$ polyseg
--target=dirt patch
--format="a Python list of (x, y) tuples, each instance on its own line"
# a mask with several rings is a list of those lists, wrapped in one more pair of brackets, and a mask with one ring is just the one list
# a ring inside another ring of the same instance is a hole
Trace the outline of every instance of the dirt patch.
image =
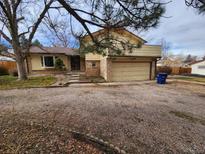
[[(51, 122), (58, 126), (63, 126), (86, 134), (89, 133), (114, 145), (124, 150), (128, 153), (134, 154), (139, 153), (205, 153), (205, 126), (201, 120), (205, 115), (204, 97), (201, 97), (197, 94), (205, 94), (205, 86), (193, 85), (174, 83), (176, 84), (156, 85), (158, 84), (124, 86), (108, 87), (104, 86), (88, 87), (70, 87), (46, 89), (47, 88), (11, 90), (0, 92), (0, 113), (6, 112), (14, 110), (21, 116), (21, 119), (32, 119), (39, 123), (44, 123)], [(168, 113), (171, 111), (176, 111), (184, 113), (180, 114)], [(79, 145), (74, 140), (71, 144)], [(60, 136), (59, 141), (64, 140)]]
[(176, 102), (180, 104), (186, 104), (186, 102), (181, 100), (177, 100)]
[(197, 118), (192, 115), (188, 113), (177, 111), (170, 111), (170, 113), (175, 115), (176, 116), (187, 120), (194, 123), (199, 123), (203, 125), (205, 125), (205, 119), (201, 119)]
[(52, 125), (48, 123), (46, 123), (50, 125), (43, 124), (37, 125), (32, 123), (31, 121), (30, 125), (26, 120), (14, 113), (6, 113), (8, 114), (1, 115), (0, 118), (0, 153), (80, 153), (84, 154), (85, 153), (89, 154), (92, 153), (96, 154), (103, 153), (97, 149), (90, 144), (86, 144), (85, 142), (81, 142), (72, 137), (72, 135), (67, 131), (62, 131), (61, 129), (57, 129)]

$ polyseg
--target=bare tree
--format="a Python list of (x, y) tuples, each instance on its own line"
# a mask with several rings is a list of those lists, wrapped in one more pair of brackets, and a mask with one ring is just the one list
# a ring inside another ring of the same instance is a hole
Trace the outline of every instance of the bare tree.
[[(57, 46), (73, 48), (78, 46), (78, 42), (77, 40), (72, 33), (71, 27), (69, 22), (70, 20), (69, 15), (68, 17), (67, 12), (65, 16), (60, 10), (54, 14), (54, 12), (51, 16), (48, 12), (44, 21), (43, 22), (44, 26), (42, 28), (42, 32), (48, 39), (52, 44), (53, 46)], [(61, 16), (60, 18), (58, 17)]]
[(199, 13), (204, 13), (205, 11), (205, 0), (185, 0), (185, 4), (188, 6), (193, 6), (191, 7), (195, 8), (199, 10)]
[[(32, 40), (36, 32), (46, 13), (49, 9), (54, 0), (46, 0), (42, 1), (30, 0), (1, 0), (0, 3), (0, 25), (1, 27), (0, 32), (0, 36), (2, 36), (6, 41), (10, 43), (14, 51), (14, 55), (17, 63), (18, 74), (20, 80), (23, 80), (27, 79), (27, 75), (25, 65), (25, 60), (26, 54), (29, 50)], [(22, 35), (26, 35), (28, 38), (28, 42), (26, 47), (22, 45), (20, 39)], [(40, 10), (35, 12), (36, 14), (34, 19), (32, 21), (32, 15), (30, 11), (30, 10), (36, 6)], [(23, 50), (26, 51), (26, 52), (23, 52)]]
[(185, 63), (190, 63), (196, 61), (197, 57), (198, 56), (193, 56), (190, 54), (188, 54), (185, 59), (184, 62)]

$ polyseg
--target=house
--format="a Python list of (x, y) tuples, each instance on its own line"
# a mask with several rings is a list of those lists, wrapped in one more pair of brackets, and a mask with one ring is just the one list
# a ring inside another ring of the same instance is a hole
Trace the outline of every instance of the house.
[(191, 73), (194, 74), (201, 75), (205, 75), (205, 60), (199, 60), (201, 61), (197, 61), (190, 64), (190, 65), (192, 69)]
[[(65, 65), (67, 71), (80, 71), (85, 72), (86, 76), (101, 76), (107, 81), (130, 81), (147, 80), (151, 80), (155, 78), (156, 72), (156, 65), (157, 61), (161, 56), (161, 46), (153, 45), (147, 45), (145, 40), (128, 31), (125, 29), (120, 28), (118, 29), (114, 29), (109, 31), (109, 35), (111, 35), (114, 40), (119, 40), (128, 46), (134, 45), (131, 50), (127, 47), (121, 47), (118, 43), (114, 44), (119, 47), (122, 52), (119, 54), (114, 54), (110, 48), (105, 49), (104, 55), (98, 54), (97, 55), (97, 51), (92, 51), (92, 53), (87, 53), (83, 55), (79, 54), (79, 52), (82, 53), (82, 46), (78, 49), (71, 49), (55, 47), (51, 48), (46, 48), (32, 47), (29, 55), (27, 59), (27, 64), (29, 72), (46, 71), (54, 69), (54, 64), (55, 58), (61, 58)], [(107, 33), (107, 29), (103, 29), (93, 33), (93, 38), (104, 38)], [(88, 46), (93, 44), (92, 38), (88, 35), (82, 38), (83, 44)]]
[(53, 73), (57, 72), (54, 65), (55, 63), (55, 59), (57, 59), (58, 58), (62, 60), (65, 66), (65, 70), (68, 72), (73, 71), (85, 71), (85, 58), (80, 56), (80, 55), (77, 49), (66, 48), (62, 47), (46, 47), (32, 46), (30, 49), (28, 56), (26, 57), (27, 67), (28, 72), (33, 74), (38, 73)]

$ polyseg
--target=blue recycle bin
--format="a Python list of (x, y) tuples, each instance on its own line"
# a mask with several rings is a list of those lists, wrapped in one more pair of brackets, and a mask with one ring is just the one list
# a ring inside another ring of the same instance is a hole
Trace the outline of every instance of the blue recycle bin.
[(166, 84), (166, 80), (168, 75), (166, 74), (168, 73), (159, 73), (157, 76), (157, 83), (160, 84)]

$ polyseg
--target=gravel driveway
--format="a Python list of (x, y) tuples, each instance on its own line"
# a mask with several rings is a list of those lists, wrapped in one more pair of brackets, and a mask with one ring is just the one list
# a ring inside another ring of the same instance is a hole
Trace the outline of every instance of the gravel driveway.
[(105, 140), (123, 149), (129, 153), (205, 153), (205, 87), (198, 85), (172, 83), (164, 86), (153, 84), (127, 86), (107, 87), (78, 87), (56, 88), (42, 89), (44, 88), (34, 89), (28, 89), (0, 91), (0, 113), (11, 111), (15, 112), (25, 118), (33, 119), (39, 121), (54, 121), (58, 124), (64, 125), (71, 128), (82, 132), (89, 133)]

